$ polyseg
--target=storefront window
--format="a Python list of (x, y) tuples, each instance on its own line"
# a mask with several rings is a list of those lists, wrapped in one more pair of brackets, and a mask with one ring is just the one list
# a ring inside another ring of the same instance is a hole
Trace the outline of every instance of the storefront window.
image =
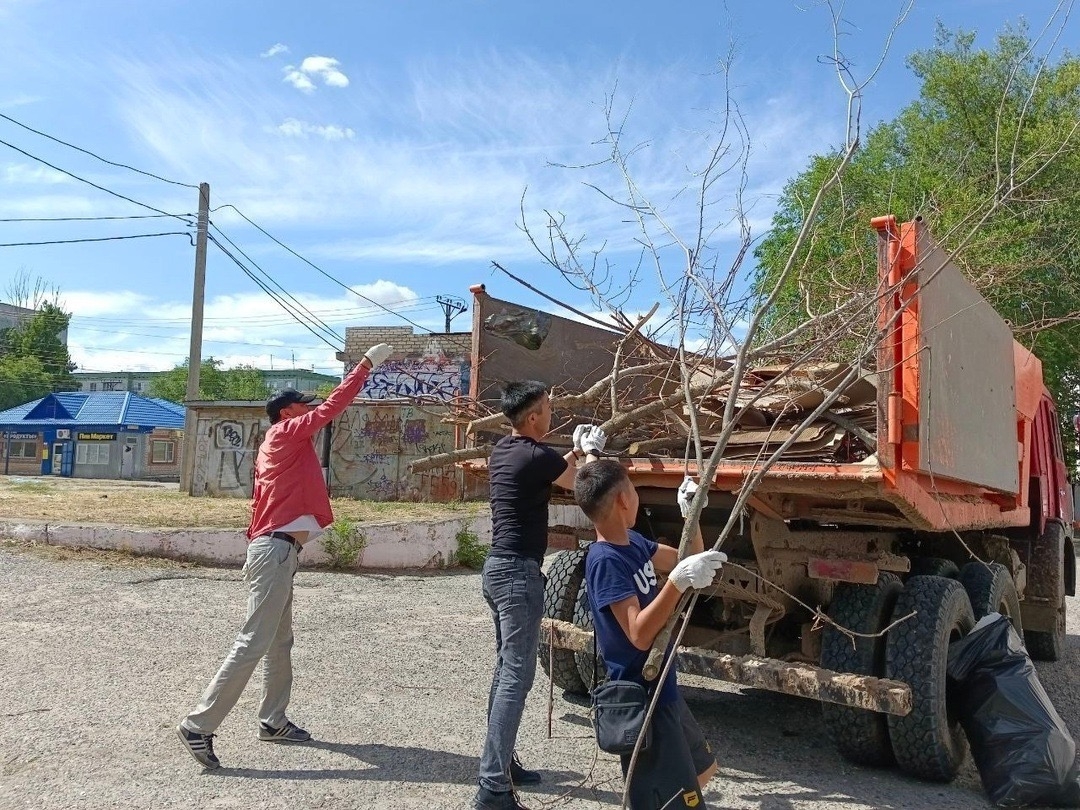
[(75, 459), (77, 464), (98, 465), (104, 465), (109, 463), (109, 453), (110, 445), (105, 443), (78, 443), (76, 447)]
[[(14, 459), (35, 459), (39, 458), (38, 444), (37, 441), (10, 441), (10, 457)], [(0, 442), (0, 458), (5, 451), (5, 447), (4, 443)]]

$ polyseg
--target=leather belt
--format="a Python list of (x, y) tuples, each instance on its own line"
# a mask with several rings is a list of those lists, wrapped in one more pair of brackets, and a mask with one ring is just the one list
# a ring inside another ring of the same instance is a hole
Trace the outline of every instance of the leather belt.
[(266, 535), (272, 538), (286, 541), (292, 544), (296, 550), (298, 555), (302, 550), (302, 544), (296, 540), (293, 536), (285, 532), (277, 531), (273, 531)]

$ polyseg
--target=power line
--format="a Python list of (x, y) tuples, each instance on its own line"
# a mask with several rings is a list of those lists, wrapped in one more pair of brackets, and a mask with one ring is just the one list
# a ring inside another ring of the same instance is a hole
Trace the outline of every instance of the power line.
[(194, 223), (179, 216), (138, 201), (100, 185), (55, 165), (8, 142), (0, 139), (0, 144), (20, 153), (29, 158), (72, 178), (113, 196), (165, 216), (179, 219), (189, 226), (193, 227)]
[(62, 240), (34, 241), (30, 242), (0, 243), (0, 247), (12, 247), (35, 246), (82, 243), (118, 241), (169, 236), (185, 236), (191, 239), (191, 234), (187, 232), (160, 232), (162, 233), (142, 234), (107, 237), (85, 238)]
[(332, 338), (344, 344), (344, 338), (338, 334), (316, 316), (294, 296), (289, 292), (240, 248), (212, 221), (210, 224), (224, 239), (274, 286), (292, 301), (312, 319), (319, 328)]
[(314, 329), (298, 316), (270, 289), (248, 269), (226, 248), (210, 233), (207, 237), (253, 281), (284, 308), (298, 323), (336, 351), (342, 350), (340, 348)]
[[(322, 348), (315, 346), (297, 346), (286, 344), (272, 344), (244, 341), (236, 341), (212, 339), (204, 339), (207, 344), (237, 345), (290, 350), (298, 349), (303, 350), (314, 350)], [(159, 339), (182, 338), (182, 334), (167, 335), (141, 332), (124, 331), (119, 332), (114, 329), (87, 327), (79, 327), (80, 330), (114, 335), (121, 337), (147, 337)], [(105, 351), (105, 347), (97, 347)]]
[(34, 217), (12, 218), (0, 218), (0, 223), (58, 222), (83, 221), (141, 220), (139, 219), (196, 217), (192, 212), (183, 214), (158, 214), (111, 216), (62, 217)]
[(246, 221), (278, 245), (311, 267), (330, 280), (361, 298), (368, 301), (395, 316), (418, 328), (423, 332), (430, 332), (426, 328), (404, 316), (389, 309), (378, 302), (358, 292), (321, 268), (272, 235), (248, 217), (234, 205), (228, 204), (213, 209), (213, 211), (229, 208), (233, 210)]
[[(139, 325), (169, 324), (174, 323), (185, 325), (190, 324), (190, 316), (171, 318), (127, 318), (85, 315), (74, 313), (72, 318), (102, 322)], [(335, 307), (322, 309), (314, 309), (310, 311), (324, 315), (331, 313), (344, 313), (339, 315), (329, 315), (325, 319), (327, 323), (337, 320), (349, 320), (365, 317), (370, 313), (379, 311), (377, 307)], [(264, 313), (247, 316), (230, 316), (206, 317), (203, 321), (218, 321), (250, 323), (257, 326), (261, 321), (269, 321), (268, 325), (291, 322), (291, 318), (283, 319), (281, 315), (274, 313)], [(422, 297), (408, 298), (385, 302), (386, 306), (402, 305), (402, 309), (415, 312), (420, 311), (433, 311), (439, 307), (435, 302), (436, 295)]]
[(121, 163), (111, 161), (89, 150), (75, 145), (38, 130), (7, 115), (0, 113), (1, 118), (38, 135), (75, 150), (81, 152), (109, 165), (130, 170), (139, 174), (171, 184), (194, 189), (198, 189), (198, 185), (191, 184), (173, 180)]

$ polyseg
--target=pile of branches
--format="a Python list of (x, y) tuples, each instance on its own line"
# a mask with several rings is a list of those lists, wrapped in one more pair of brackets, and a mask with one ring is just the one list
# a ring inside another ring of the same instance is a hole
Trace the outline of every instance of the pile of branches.
[[(815, 361), (794, 363), (778, 358), (748, 368), (737, 385), (732, 377), (732, 366), (728, 359), (685, 354), (683, 364), (670, 348), (642, 339), (624, 358), (617, 350), (612, 372), (578, 390), (554, 389), (551, 400), (556, 419), (549, 440), (553, 446), (570, 446), (572, 427), (584, 421), (600, 425), (609, 436), (608, 452), (625, 457), (686, 458), (697, 441), (705, 454), (722, 443), (722, 459), (751, 460), (764, 457), (786, 444), (781, 460), (846, 463), (862, 461), (876, 452), (877, 380), (874, 371), (853, 375), (849, 363)], [(447, 419), (464, 427), (466, 448), (418, 460), (409, 466), (415, 473), (461, 461), (487, 457), (492, 444), (511, 429), (501, 413), (477, 414), (480, 403), (463, 401)], [(734, 390), (736, 418), (725, 441), (724, 410)], [(805, 419), (829, 398), (835, 400), (807, 425)]]

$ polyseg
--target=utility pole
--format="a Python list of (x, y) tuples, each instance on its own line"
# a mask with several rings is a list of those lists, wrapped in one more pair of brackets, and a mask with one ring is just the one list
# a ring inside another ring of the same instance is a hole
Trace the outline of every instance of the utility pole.
[(467, 309), (466, 305), (462, 299), (452, 296), (447, 296), (437, 295), (436, 299), (443, 309), (445, 316), (445, 332), (450, 333), (452, 319)]
[(196, 444), (196, 421), (190, 404), (199, 399), (206, 263), (210, 188), (208, 183), (201, 183), (199, 187), (199, 198), (191, 324), (185, 416), (184, 449), (181, 474), (181, 490), (193, 494), (193, 473)]

